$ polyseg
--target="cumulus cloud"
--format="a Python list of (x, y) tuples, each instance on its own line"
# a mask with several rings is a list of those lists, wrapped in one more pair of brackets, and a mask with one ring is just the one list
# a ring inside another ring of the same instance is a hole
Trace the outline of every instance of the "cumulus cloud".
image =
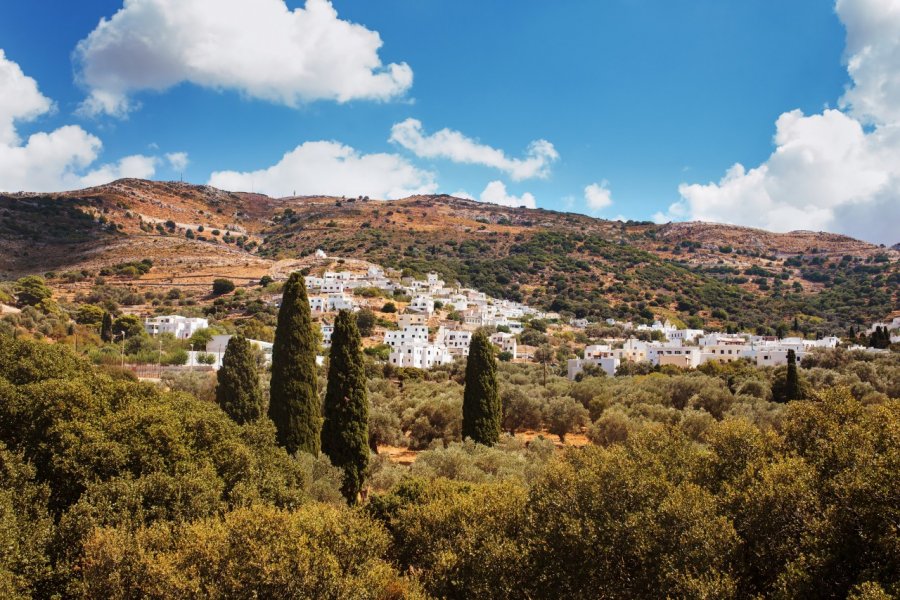
[(268, 168), (250, 172), (223, 171), (212, 173), (209, 184), (218, 188), (235, 191), (257, 191), (273, 196), (287, 196), (296, 193), (304, 195), (340, 195), (355, 196), (364, 195), (381, 199), (394, 199), (416, 194), (434, 193), (437, 187), (433, 173), (419, 169), (399, 155), (385, 153), (363, 154), (348, 146), (332, 141), (314, 141), (303, 143), (288, 153), (276, 164)]
[(454, 197), (459, 198), (470, 200), (477, 200), (470, 194), (464, 190), (460, 189), (450, 195)]
[(78, 126), (67, 125), (50, 132), (33, 133), (23, 144), (16, 131), (16, 121), (31, 121), (52, 110), (53, 103), (40, 92), (36, 81), (24, 74), (18, 64), (6, 58), (5, 53), (0, 49), (0, 191), (57, 191), (101, 184), (122, 176), (148, 177), (153, 175), (155, 158), (140, 156), (127, 157), (114, 164), (104, 165), (86, 173), (82, 172), (96, 161), (102, 147), (101, 140)]
[(189, 163), (189, 155), (185, 152), (174, 152), (172, 153), (166, 153), (165, 157), (172, 169), (176, 171), (183, 171)]
[(284, 0), (126, 0), (122, 9), (109, 19), (104, 19), (76, 48), (79, 81), (90, 91), (81, 108), (84, 113), (122, 116), (135, 107), (130, 95), (141, 90), (163, 91), (185, 81), (215, 90), (237, 90), (247, 96), (289, 106), (317, 100), (351, 101), (356, 99), (387, 100), (404, 94), (412, 85), (413, 71), (406, 63), (382, 64), (377, 52), (383, 43), (378, 33), (341, 19), (329, 0), (307, 0), (304, 7), (290, 10)]
[(679, 188), (681, 200), (672, 205), (667, 212), (654, 215), (656, 221), (691, 219), (733, 223), (781, 231), (804, 229), (835, 231), (877, 242), (894, 243), (898, 241), (897, 225), (900, 221), (900, 4), (895, 0), (837, 0), (837, 12), (847, 29), (847, 66), (853, 83), (841, 100), (841, 110), (828, 109), (819, 114), (804, 115), (799, 109), (782, 114), (776, 122), (775, 150), (763, 164), (749, 169), (740, 164), (733, 165), (719, 181), (706, 184), (682, 184)]
[(89, 172), (79, 179), (82, 187), (90, 187), (100, 185), (122, 178), (138, 178), (145, 179), (154, 176), (158, 159), (154, 157), (141, 155), (132, 155), (124, 158), (114, 163), (105, 164)]
[(867, 123), (887, 124), (900, 122), (900, 31), (900, 4), (895, 0), (837, 0), (836, 9), (847, 30), (847, 67), (854, 84), (841, 99), (842, 108), (848, 109), (855, 117)]
[(15, 121), (30, 121), (51, 110), (53, 103), (41, 93), (35, 80), (25, 75), (18, 64), (6, 58), (4, 50), (0, 49), (0, 100), (0, 144), (17, 144), (19, 140), (15, 127)]
[(584, 192), (585, 201), (590, 209), (597, 211), (604, 209), (612, 205), (612, 194), (607, 180), (604, 180), (600, 183), (593, 183), (585, 187)]
[(507, 173), (513, 180), (518, 181), (533, 178), (546, 178), (550, 172), (550, 165), (560, 158), (552, 143), (545, 140), (537, 140), (530, 143), (523, 159), (510, 158), (501, 150), (480, 143), (457, 131), (446, 128), (429, 135), (425, 133), (422, 123), (418, 120), (410, 118), (393, 125), (390, 140), (411, 151), (420, 158), (443, 158), (459, 163), (484, 165)]
[(518, 197), (514, 195), (509, 194), (504, 183), (500, 181), (490, 181), (480, 195), (480, 201), (490, 203), (511, 207), (518, 207), (523, 206), (527, 208), (536, 208), (536, 201), (532, 194), (527, 192)]

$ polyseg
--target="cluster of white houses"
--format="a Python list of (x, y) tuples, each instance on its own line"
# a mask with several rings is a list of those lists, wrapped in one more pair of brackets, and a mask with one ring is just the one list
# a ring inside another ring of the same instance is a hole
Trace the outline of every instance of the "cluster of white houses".
[[(385, 332), (383, 343), (391, 348), (388, 362), (399, 367), (427, 368), (452, 362), (457, 356), (467, 356), (473, 331), (484, 326), (501, 327), (505, 330), (491, 335), (491, 341), (512, 358), (517, 358), (517, 342), (514, 334), (523, 332), (523, 326), (519, 319), (525, 315), (555, 319), (559, 315), (542, 313), (520, 303), (494, 299), (479, 291), (460, 287), (448, 287), (437, 273), (429, 273), (424, 281), (404, 276), (398, 280), (387, 275), (383, 269), (373, 265), (364, 273), (326, 271), (321, 277), (312, 275), (305, 276), (311, 310), (315, 313), (329, 313), (344, 309), (354, 311), (360, 308), (352, 296), (353, 289), (372, 288), (391, 293), (399, 292), (409, 296), (410, 300), (405, 312), (398, 317), (398, 330)], [(433, 336), (429, 335), (428, 321), (435, 313), (437, 305), (458, 314), (459, 320), (442, 324)], [(333, 326), (322, 322), (322, 334), (324, 345), (328, 347)]]
[(782, 338), (744, 334), (706, 333), (702, 330), (676, 329), (667, 321), (663, 324), (658, 321), (652, 326), (638, 326), (635, 330), (654, 330), (663, 332), (667, 341), (642, 341), (632, 337), (624, 341), (620, 348), (605, 344), (587, 345), (582, 358), (568, 360), (567, 368), (568, 378), (573, 379), (589, 364), (598, 367), (608, 374), (613, 376), (623, 361), (648, 362), (655, 366), (673, 365), (682, 368), (695, 368), (709, 361), (730, 362), (741, 359), (751, 360), (758, 366), (775, 366), (787, 364), (788, 351), (793, 351), (799, 360), (813, 348), (836, 348), (840, 340), (833, 336), (815, 340), (799, 338)]
[[(384, 332), (383, 343), (390, 348), (388, 363), (398, 367), (432, 368), (468, 355), (473, 332), (480, 327), (496, 327), (501, 330), (490, 336), (490, 341), (511, 359), (528, 358), (527, 348), (518, 349), (516, 334), (523, 332), (522, 317), (558, 320), (559, 314), (541, 312), (518, 302), (494, 299), (476, 290), (444, 284), (437, 273), (429, 273), (424, 281), (402, 276), (373, 265), (364, 273), (326, 271), (321, 277), (310, 275), (305, 277), (311, 311), (321, 314), (360, 309), (352, 291), (361, 288), (373, 288), (384, 292), (406, 294), (411, 299), (404, 313), (398, 316), (398, 329)], [(607, 319), (606, 324), (619, 326), (625, 331), (658, 333), (652, 337), (662, 341), (642, 341), (632, 337), (615, 344), (592, 344), (585, 348), (583, 358), (568, 360), (568, 378), (575, 378), (588, 365), (594, 365), (612, 376), (624, 361), (695, 368), (711, 360), (723, 362), (747, 359), (760, 366), (785, 365), (790, 350), (800, 359), (813, 348), (835, 348), (840, 341), (835, 337), (812, 340), (740, 334), (707, 333), (698, 329), (678, 329), (667, 320), (649, 325), (639, 325)], [(147, 318), (144, 329), (152, 335), (169, 333), (180, 339), (188, 339), (198, 330), (208, 327), (207, 319), (170, 315)], [(215, 336), (206, 349), (206, 353), (215, 355), (218, 367), (229, 336)], [(455, 320), (441, 321), (433, 335), (428, 327), (438, 305), (455, 314)], [(870, 331), (880, 326), (892, 332), (892, 341), (900, 341), (900, 316), (874, 325)], [(330, 347), (333, 325), (321, 320), (323, 346)], [(586, 328), (590, 323), (585, 319), (574, 319), (569, 323), (576, 328)], [(253, 342), (270, 357), (272, 344)], [(191, 352), (191, 364), (195, 364), (200, 353)]]

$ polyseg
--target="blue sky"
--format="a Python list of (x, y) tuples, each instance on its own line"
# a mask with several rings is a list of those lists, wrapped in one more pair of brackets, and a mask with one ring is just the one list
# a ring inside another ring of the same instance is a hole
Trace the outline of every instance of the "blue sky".
[[(103, 145), (55, 180), (36, 178), (35, 184), (96, 183), (105, 176), (139, 173), (161, 180), (180, 177), (166, 153), (187, 153), (184, 179), (197, 183), (228, 183), (274, 193), (324, 192), (315, 185), (332, 184), (334, 194), (353, 193), (371, 181), (372, 197), (409, 191), (466, 192), (471, 197), (587, 213), (608, 218), (719, 220), (783, 230), (801, 228), (835, 230), (894, 244), (890, 231), (872, 230), (871, 221), (849, 223), (842, 212), (865, 196), (868, 217), (897, 209), (897, 170), (867, 158), (828, 189), (845, 188), (836, 198), (795, 198), (828, 170), (826, 142), (835, 130), (846, 132), (847, 153), (885, 154), (885, 148), (869, 149), (869, 135), (894, 123), (892, 108), (862, 112), (868, 90), (863, 75), (848, 74), (846, 28), (856, 31), (857, 45), (882, 43), (884, 57), (867, 70), (890, 69), (898, 52), (892, 34), (876, 31), (872, 23), (900, 21), (896, 0), (842, 0), (837, 7), (821, 0), (692, 1), (650, 0), (485, 2), (421, 0), (334, 0), (335, 18), (321, 22), (330, 44), (342, 36), (342, 22), (359, 24), (363, 33), (347, 31), (346, 49), (291, 46), (239, 69), (226, 64), (188, 70), (172, 61), (195, 62), (193, 50), (168, 55), (185, 30), (153, 21), (173, 0), (132, 0), (148, 11), (115, 21), (112, 33), (75, 52), (101, 21), (123, 8), (121, 0), (10, 2), (0, 10), (0, 49), (55, 107), (38, 115), (12, 114), (20, 146), (33, 134), (75, 125)], [(394, 63), (413, 73), (410, 85), (401, 68), (386, 93), (366, 78), (350, 93), (340, 81), (327, 81), (332, 66), (364, 61), (374, 56), (381, 62), (375, 73)], [(292, 64), (308, 59), (324, 64), (325, 75), (294, 84), (288, 75), (273, 75), (278, 92), (258, 82), (257, 73), (271, 67), (289, 73)], [(779, 166), (781, 146), (802, 146), (816, 157), (806, 180), (793, 181), (797, 162)], [(277, 9), (270, 22), (248, 24), (250, 48), (277, 44)], [(389, 141), (393, 127), (411, 118), (421, 122), (410, 142)], [(529, 145), (540, 139), (551, 144), (537, 168), (515, 162), (529, 157)], [(153, 39), (154, 48), (116, 47), (115, 36)], [(378, 33), (384, 45), (370, 52), (351, 41), (358, 34), (364, 47), (367, 33)], [(267, 171), (303, 143), (336, 142), (333, 146), (308, 146), (274, 171)], [(200, 22), (211, 0), (182, 0), (182, 7), (193, 3)], [(0, 168), (0, 190), (32, 182), (25, 176), (5, 182)], [(306, 1), (288, 0), (285, 12), (307, 10)], [(152, 71), (168, 83), (146, 85), (144, 73)], [(585, 189), (593, 183), (598, 194), (592, 207)], [(118, 162), (130, 156), (144, 157), (129, 167)], [(303, 36), (308, 25), (299, 24), (292, 33)], [(99, 104), (84, 103), (98, 89)], [(728, 171), (737, 163), (746, 166), (743, 173)], [(453, 139), (432, 136), (445, 128)], [(361, 160), (345, 165), (346, 152)], [(237, 11), (244, 0), (226, 0)], [(863, 138), (850, 130), (858, 123)]]

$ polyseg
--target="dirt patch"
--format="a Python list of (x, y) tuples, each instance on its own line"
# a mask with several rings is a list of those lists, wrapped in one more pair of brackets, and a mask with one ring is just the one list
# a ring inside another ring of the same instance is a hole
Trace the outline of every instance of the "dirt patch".
[[(583, 447), (591, 443), (584, 433), (574, 433), (566, 435), (565, 444), (561, 443), (558, 436), (544, 431), (524, 431), (516, 433), (516, 439), (524, 441), (526, 444), (537, 438), (543, 438), (552, 441), (558, 450), (562, 450), (568, 448), (574, 448)], [(421, 451), (413, 450), (404, 447), (390, 446), (379, 446), (379, 455), (385, 456), (394, 463), (408, 466), (414, 463)]]

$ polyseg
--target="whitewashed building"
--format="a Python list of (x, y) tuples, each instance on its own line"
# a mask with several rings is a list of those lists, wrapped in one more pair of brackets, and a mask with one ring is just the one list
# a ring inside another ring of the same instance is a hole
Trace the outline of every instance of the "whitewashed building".
[(428, 335), (429, 337), (428, 327), (423, 325), (409, 325), (398, 331), (389, 331), (385, 332), (384, 343), (392, 348), (398, 348), (402, 346), (415, 345), (423, 345), (428, 343)]
[(398, 325), (401, 330), (409, 326), (418, 325), (427, 325), (428, 319), (428, 315), (421, 313), (410, 313), (406, 312), (398, 316)]
[[(214, 335), (207, 344), (203, 352), (193, 350), (188, 352), (188, 360), (185, 366), (193, 367), (202, 366), (212, 367), (216, 371), (221, 368), (223, 358), (229, 342), (233, 336), (229, 335)], [(247, 341), (254, 347), (262, 351), (267, 365), (271, 364), (273, 344), (272, 343), (259, 340), (248, 339)], [(214, 360), (211, 364), (207, 363), (201, 363), (199, 358), (201, 354), (212, 356)]]
[(744, 344), (715, 344), (704, 346), (701, 350), (700, 358), (701, 364), (713, 360), (725, 363), (730, 362), (744, 358), (751, 358), (756, 354), (750, 345)]
[(683, 368), (695, 368), (700, 365), (701, 355), (700, 348), (693, 346), (685, 346), (678, 344), (671, 343), (663, 345), (649, 345), (647, 351), (647, 360), (653, 364), (661, 366), (672, 365)]
[(620, 360), (613, 356), (605, 356), (601, 357), (568, 359), (567, 364), (567, 377), (571, 380), (576, 379), (577, 375), (583, 372), (586, 365), (590, 364), (598, 367), (602, 370), (609, 376), (614, 376), (620, 364)]
[(209, 327), (209, 323), (207, 319), (203, 318), (193, 318), (174, 315), (165, 315), (145, 319), (144, 328), (147, 333), (154, 336), (159, 334), (168, 333), (173, 335), (178, 339), (189, 339), (196, 331)]
[(622, 348), (613, 350), (613, 355), (622, 361), (643, 362), (647, 360), (647, 352), (648, 344), (635, 338), (628, 338), (623, 344)]
[(322, 337), (322, 342), (323, 346), (327, 348), (331, 346), (331, 338), (334, 331), (334, 325), (325, 322), (321, 322), (320, 326)]
[(517, 341), (514, 334), (502, 332), (496, 332), (489, 337), (490, 341), (502, 351), (500, 352), (506, 352), (510, 353), (513, 359), (517, 359)]
[(447, 364), (452, 363), (454, 359), (445, 346), (437, 344), (430, 344), (426, 343), (421, 345), (407, 345), (399, 346), (390, 353), (389, 358), (389, 363), (398, 367), (409, 367), (421, 369), (428, 369), (438, 365)]
[(326, 297), (320, 296), (309, 296), (308, 300), (309, 302), (311, 311), (320, 313), (329, 312), (336, 312), (340, 310), (344, 310), (357, 311), (358, 307), (351, 297), (345, 294), (330, 294)]
[(469, 350), (471, 344), (472, 332), (470, 331), (455, 329), (448, 329), (443, 327), (439, 328), (435, 338), (435, 342), (446, 346), (451, 354), (461, 356), (468, 356)]
[(407, 310), (424, 314), (429, 316), (434, 313), (435, 307), (434, 299), (429, 295), (420, 294), (414, 297), (408, 306)]

